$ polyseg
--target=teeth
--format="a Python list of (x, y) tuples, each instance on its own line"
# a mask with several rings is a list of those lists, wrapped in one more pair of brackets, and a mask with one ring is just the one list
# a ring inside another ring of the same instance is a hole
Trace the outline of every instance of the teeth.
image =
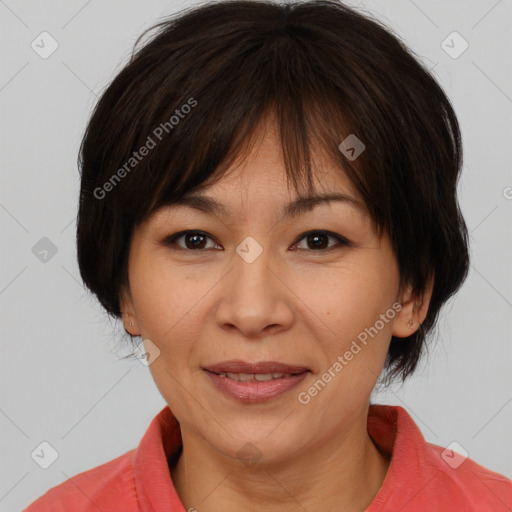
[(234, 373), (230, 372), (224, 373), (219, 373), (220, 376), (230, 378), (230, 379), (244, 382), (253, 380), (260, 381), (268, 381), (281, 378), (285, 376), (291, 376), (291, 374), (278, 373), (258, 374)]
[(254, 376), (257, 381), (268, 381), (272, 380), (273, 376), (273, 374), (255, 374)]

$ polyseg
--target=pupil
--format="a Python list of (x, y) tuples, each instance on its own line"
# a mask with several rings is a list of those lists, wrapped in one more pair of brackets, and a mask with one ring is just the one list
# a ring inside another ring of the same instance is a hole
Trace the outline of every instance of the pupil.
[[(186, 237), (187, 243), (187, 248), (194, 249), (203, 248), (204, 244), (204, 239), (206, 238), (202, 235), (198, 234), (194, 234), (192, 235), (188, 235), (187, 239)], [(187, 241), (192, 241), (191, 245)], [(199, 244), (195, 243), (199, 240)], [(202, 244), (200, 243), (203, 242)]]
[[(324, 235), (309, 235), (308, 238), (308, 245), (311, 241), (312, 242), (313, 248), (324, 248), (327, 246), (325, 242), (326, 242), (327, 237)], [(320, 243), (316, 243), (323, 237), (323, 244), (321, 239)]]

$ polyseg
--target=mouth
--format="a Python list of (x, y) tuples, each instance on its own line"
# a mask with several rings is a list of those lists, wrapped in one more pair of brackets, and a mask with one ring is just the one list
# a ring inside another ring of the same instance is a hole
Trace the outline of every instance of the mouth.
[(239, 373), (228, 372), (226, 373), (222, 372), (220, 373), (216, 373), (216, 375), (238, 381), (246, 382), (253, 381), (257, 381), (262, 382), (274, 380), (292, 376), (297, 374), (273, 373), (267, 373), (263, 374), (255, 373), (257, 374)]
[(294, 388), (312, 371), (308, 367), (289, 365), (272, 361), (268, 362), (250, 363), (242, 361), (228, 361), (203, 368), (210, 380), (220, 392), (241, 402), (263, 402), (277, 397)]

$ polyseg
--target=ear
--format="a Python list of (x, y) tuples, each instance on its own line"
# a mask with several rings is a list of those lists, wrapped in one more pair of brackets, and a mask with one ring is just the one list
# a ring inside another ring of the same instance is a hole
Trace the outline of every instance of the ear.
[(132, 297), (129, 289), (124, 285), (122, 285), (120, 293), (120, 306), (122, 318), (123, 323), (125, 331), (132, 336), (140, 336), (140, 330), (137, 322), (137, 318), (134, 306)]
[(433, 276), (429, 281), (423, 295), (419, 297), (412, 294), (411, 286), (409, 286), (398, 300), (401, 304), (402, 308), (395, 317), (393, 324), (392, 335), (396, 337), (408, 337), (418, 330), (421, 324), (424, 320), (427, 314), (433, 289), (434, 279)]

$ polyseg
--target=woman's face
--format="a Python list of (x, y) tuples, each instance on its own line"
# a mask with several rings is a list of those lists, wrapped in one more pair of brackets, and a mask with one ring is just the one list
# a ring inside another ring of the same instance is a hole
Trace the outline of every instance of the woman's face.
[[(141, 335), (151, 359), (160, 351), (149, 367), (158, 388), (180, 423), (183, 434), (226, 456), (273, 462), (285, 460), (300, 450), (312, 448), (354, 428), (365, 429), (369, 397), (384, 364), (392, 334), (405, 337), (414, 331), (407, 326), (413, 312), (406, 303), (399, 313), (399, 270), (387, 236), (379, 240), (364, 209), (349, 201), (317, 201), (286, 211), (286, 206), (297, 199), (297, 193), (287, 186), (277, 133), (268, 127), (241, 167), (200, 193), (221, 206), (212, 212), (202, 204), (169, 206), (160, 210), (134, 232), (129, 258), (129, 293), (123, 294), (123, 316), (127, 330)], [(343, 194), (358, 200), (349, 182), (340, 171), (325, 161), (316, 174), (317, 194)], [(169, 236), (186, 230), (192, 233), (171, 240)]]

